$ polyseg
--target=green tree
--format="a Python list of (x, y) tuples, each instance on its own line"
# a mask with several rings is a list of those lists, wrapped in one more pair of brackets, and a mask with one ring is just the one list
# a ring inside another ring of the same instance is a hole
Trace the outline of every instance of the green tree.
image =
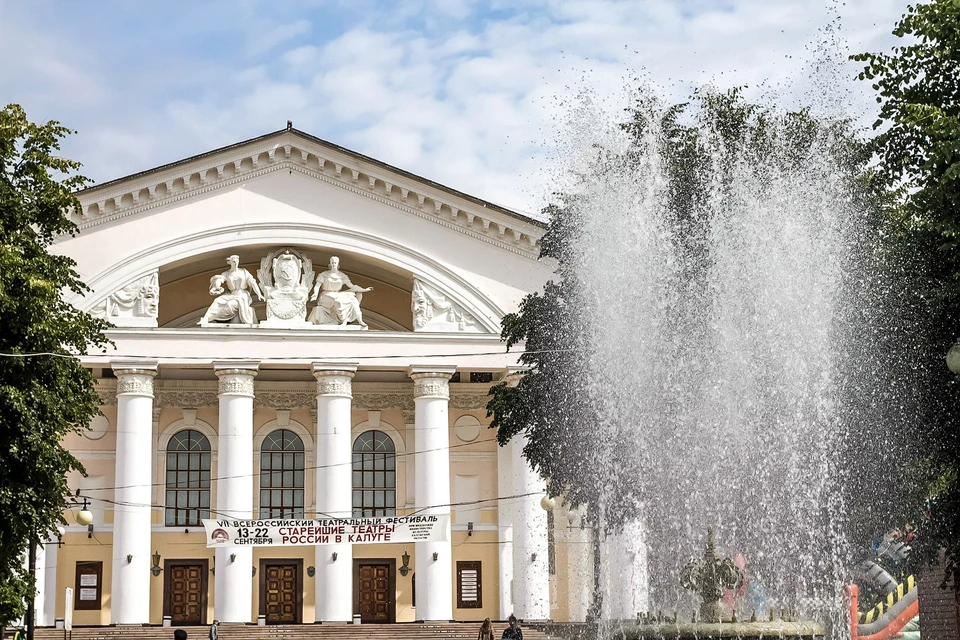
[(70, 497), (65, 474), (83, 467), (61, 444), (66, 434), (86, 428), (97, 413), (99, 402), (91, 372), (83, 367), (75, 356), (86, 352), (90, 346), (105, 347), (104, 323), (64, 302), (64, 294), (87, 292), (70, 258), (47, 251), (57, 236), (77, 232), (67, 214), (80, 206), (73, 193), (89, 181), (76, 173), (80, 163), (57, 156), (61, 139), (71, 132), (55, 121), (42, 124), (31, 123), (20, 105), (9, 105), (0, 112), (0, 328), (0, 472), (0, 608), (0, 626), (24, 614), (24, 602), (34, 589), (34, 581), (22, 564), (30, 542), (41, 544), (63, 520), (62, 512)]
[(960, 384), (944, 365), (943, 356), (960, 333), (960, 0), (935, 0), (909, 7), (892, 32), (905, 41), (888, 53), (862, 53), (852, 59), (866, 63), (860, 78), (871, 82), (881, 106), (877, 123), (878, 179), (897, 197), (887, 251), (901, 261), (888, 263), (890, 271), (907, 272), (902, 308), (911, 329), (913, 349), (899, 353), (911, 375), (902, 379), (902, 397), (917, 407), (915, 418), (923, 454), (911, 464), (910, 483), (915, 491), (930, 498), (929, 517), (921, 518), (918, 550), (930, 561), (943, 548), (947, 553), (947, 576), (960, 577)]

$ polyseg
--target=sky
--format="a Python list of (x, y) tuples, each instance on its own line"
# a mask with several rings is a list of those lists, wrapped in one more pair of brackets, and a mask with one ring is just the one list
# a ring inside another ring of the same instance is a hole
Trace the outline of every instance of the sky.
[(877, 108), (869, 84), (855, 80), (858, 64), (843, 61), (851, 53), (889, 50), (897, 41), (890, 33), (906, 6), (906, 0), (405, 0), (190, 0), (0, 0), (0, 43), (7, 57), (0, 69), (0, 103), (20, 103), (33, 121), (56, 119), (78, 132), (64, 144), (64, 154), (83, 162), (85, 174), (100, 183), (283, 128), (290, 119), (299, 130), (523, 213), (535, 213), (547, 202), (563, 167), (572, 120), (607, 122), (629, 105), (631, 90), (654, 90), (668, 100), (682, 100), (693, 88), (747, 86), (747, 97), (770, 96), (794, 105), (820, 102), (844, 110), (868, 126)]

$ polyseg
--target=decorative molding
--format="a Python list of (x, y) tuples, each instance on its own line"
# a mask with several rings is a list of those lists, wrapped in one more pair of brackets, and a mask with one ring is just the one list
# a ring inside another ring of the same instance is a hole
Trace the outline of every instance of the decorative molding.
[(153, 379), (157, 374), (156, 370), (135, 368), (128, 369), (119, 369), (114, 371), (117, 377), (116, 392), (116, 396), (125, 395), (143, 396), (153, 398)]
[(353, 393), (352, 409), (378, 410), (387, 409), (400, 409), (413, 411), (415, 407), (412, 388), (405, 393), (377, 393), (373, 392)]
[[(507, 214), (472, 203), (456, 202), (459, 198), (418, 182), (363, 168), (353, 168), (348, 172), (336, 171), (336, 165), (343, 167), (344, 161), (311, 145), (311, 150), (303, 149), (305, 141), (297, 136), (290, 136), (291, 155), (275, 153), (278, 142), (276, 137), (242, 151), (209, 159), (210, 166), (177, 166), (165, 171), (150, 172), (138, 180), (123, 180), (100, 191), (95, 187), (80, 194), (82, 212), (71, 216), (81, 231), (108, 222), (277, 171), (295, 171), (431, 221), (531, 259), (538, 259), (539, 241), (545, 230), (534, 223), (512, 218)], [(346, 162), (356, 164), (352, 158)]]
[(254, 408), (268, 408), (280, 410), (309, 409), (314, 409), (316, 402), (316, 394), (294, 390), (288, 391), (279, 390), (267, 391), (261, 390), (258, 384), (256, 396), (254, 403)]
[(216, 390), (190, 389), (175, 389), (159, 388), (156, 393), (157, 394), (155, 404), (160, 407), (181, 407), (197, 408), (204, 407), (217, 407), (219, 403)]
[(95, 390), (100, 398), (101, 402), (100, 403), (101, 406), (110, 406), (118, 404), (116, 396), (117, 388), (116, 382), (102, 379), (98, 379), (95, 385)]

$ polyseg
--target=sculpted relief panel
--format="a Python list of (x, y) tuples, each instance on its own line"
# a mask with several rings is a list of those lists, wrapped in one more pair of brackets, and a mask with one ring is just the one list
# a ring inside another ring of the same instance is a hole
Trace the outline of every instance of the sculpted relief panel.
[(434, 288), (418, 280), (414, 280), (411, 304), (414, 320), (414, 330), (425, 332), (464, 332), (475, 333), (482, 331), (473, 317)]
[(107, 320), (119, 327), (157, 327), (159, 296), (158, 272), (154, 271), (130, 283), (107, 296), (104, 300), (92, 309), (91, 313), (96, 317)]

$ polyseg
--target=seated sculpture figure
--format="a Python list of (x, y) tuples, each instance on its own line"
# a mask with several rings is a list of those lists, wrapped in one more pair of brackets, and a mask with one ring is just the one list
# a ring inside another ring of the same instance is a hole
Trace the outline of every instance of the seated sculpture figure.
[(227, 258), (229, 269), (223, 273), (213, 276), (210, 281), (210, 295), (217, 296), (199, 322), (201, 325), (214, 322), (228, 323), (237, 320), (243, 324), (257, 324), (257, 319), (252, 305), (251, 290), (260, 301), (265, 301), (260, 288), (251, 274), (245, 269), (239, 267), (239, 256), (232, 255)]
[(319, 274), (314, 288), (311, 295), (311, 300), (318, 302), (317, 306), (312, 310), (308, 319), (312, 323), (320, 325), (336, 325), (345, 326), (355, 321), (363, 328), (368, 328), (363, 321), (360, 305), (363, 293), (372, 291), (372, 287), (363, 288), (353, 284), (345, 273), (339, 270), (339, 257), (333, 256), (330, 260), (329, 269)]

